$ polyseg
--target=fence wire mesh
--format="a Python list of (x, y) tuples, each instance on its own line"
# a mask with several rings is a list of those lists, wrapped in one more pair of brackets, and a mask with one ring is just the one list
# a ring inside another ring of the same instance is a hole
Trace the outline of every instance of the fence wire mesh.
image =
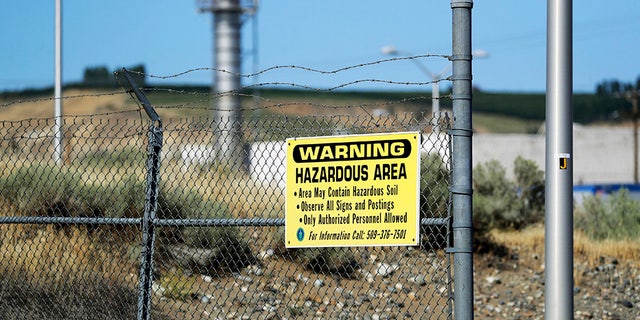
[[(1, 148), (0, 213), (0, 312), (10, 318), (65, 318), (122, 319), (140, 318), (141, 304), (150, 299), (149, 317), (153, 319), (354, 318), (400, 318), (449, 319), (452, 315), (452, 272), (447, 248), (451, 246), (450, 183), (450, 144), (448, 115), (440, 116), (439, 131), (433, 130), (432, 113), (422, 111), (432, 97), (410, 95), (368, 99), (334, 97), (325, 91), (308, 96), (303, 92), (289, 92), (292, 97), (231, 93), (241, 100), (240, 116), (227, 123), (215, 120), (215, 102), (221, 95), (164, 87), (144, 90), (162, 119), (159, 167), (152, 167), (149, 134), (159, 127), (126, 92), (94, 94), (83, 92), (65, 97), (70, 115), (63, 116), (64, 139), (63, 164), (53, 162), (54, 117), (39, 115), (35, 105), (51, 99), (35, 99), (2, 104), (7, 114), (0, 122)], [(364, 247), (287, 249), (284, 244), (286, 169), (284, 142), (286, 138), (398, 132), (413, 131), (421, 132), (420, 205), (420, 245), (416, 247)], [(217, 138), (219, 133), (234, 130), (243, 145), (238, 151)], [(231, 163), (220, 160), (219, 153), (231, 150), (238, 154)], [(154, 216), (147, 217), (149, 200), (157, 200)], [(150, 173), (157, 168), (158, 184), (150, 183)], [(149, 286), (142, 285), (148, 267)], [(29, 118), (16, 111), (30, 109)], [(149, 189), (157, 186), (156, 198)]]
[(3, 317), (14, 319), (70, 319), (77, 318), (114, 319), (135, 318), (138, 293), (136, 289), (138, 274), (135, 262), (136, 250), (129, 245), (140, 241), (139, 219), (145, 200), (145, 164), (146, 128), (139, 119), (137, 112), (108, 115), (65, 117), (63, 122), (66, 133), (65, 163), (57, 166), (53, 159), (53, 130), (55, 119), (47, 118), (0, 122), (2, 152), (0, 185), (1, 231), (0, 307)]

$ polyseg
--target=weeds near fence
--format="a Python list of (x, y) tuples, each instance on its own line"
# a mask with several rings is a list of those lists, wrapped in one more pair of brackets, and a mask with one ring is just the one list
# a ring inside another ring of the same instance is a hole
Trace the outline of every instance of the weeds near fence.
[[(88, 278), (81, 281), (77, 279), (71, 279), (67, 282), (53, 286), (44, 286), (40, 284), (26, 288), (20, 279), (11, 278), (3, 281), (1, 293), (0, 311), (4, 315), (11, 315), (11, 319), (134, 319), (136, 313), (137, 291), (105, 281), (103, 278)], [(83, 289), (83, 295), (76, 294), (79, 287)], [(153, 319), (162, 319), (160, 315), (155, 315)]]
[[(11, 207), (13, 215), (73, 217), (138, 217), (144, 203), (144, 180), (139, 176), (129, 175), (116, 179), (105, 180), (97, 178), (103, 176), (105, 172), (97, 173), (88, 167), (72, 168), (45, 165), (43, 166), (24, 166), (0, 177), (0, 185), (4, 186), (0, 194), (1, 200)], [(111, 172), (112, 177), (117, 176), (116, 172)]]
[(0, 251), (4, 262), (0, 268), (0, 282), (2, 298), (0, 304), (0, 312), (25, 319), (66, 318), (119, 319), (130, 318), (135, 315), (137, 296), (137, 279), (136, 270), (126, 254), (126, 245), (113, 245), (107, 244), (80, 228), (61, 230), (52, 225), (36, 229), (30, 226), (14, 225), (5, 225), (0, 227)]
[[(81, 162), (78, 167), (61, 167), (50, 165), (20, 167), (0, 177), (0, 200), (9, 216), (89, 217), (98, 218), (141, 218), (144, 209), (145, 193), (145, 183), (143, 175), (117, 174), (119, 166), (112, 167), (103, 166), (103, 161), (112, 161), (107, 157), (89, 157), (90, 161)], [(168, 252), (172, 248), (179, 246), (208, 250), (205, 255), (195, 256), (191, 253), (169, 255), (173, 262), (203, 274), (209, 274), (227, 271), (236, 271), (253, 262), (253, 253), (237, 227), (178, 227), (166, 226), (158, 229), (160, 253)], [(184, 189), (177, 186), (165, 186), (160, 191), (157, 217), (161, 219), (217, 219), (232, 218), (233, 216), (225, 204), (210, 197), (203, 196), (198, 189)], [(92, 238), (102, 237), (102, 241), (124, 241), (129, 242), (133, 240), (130, 235), (118, 234), (117, 228), (101, 228), (91, 225), (83, 227), (91, 235), (95, 230), (100, 232)], [(130, 165), (131, 155), (115, 156), (125, 169)], [(32, 225), (33, 232), (42, 232), (42, 228)], [(113, 179), (99, 179), (110, 173)], [(76, 230), (57, 225), (56, 230), (63, 229)], [(161, 265), (173, 264), (165, 258)]]
[[(422, 157), (421, 161), (420, 200), (420, 211), (422, 214), (421, 218), (437, 218), (448, 217), (450, 201), (448, 188), (450, 177), (450, 173), (447, 168), (448, 164), (437, 154), (429, 154)], [(451, 243), (452, 237), (448, 226), (444, 225), (421, 226), (421, 246), (428, 250), (440, 250), (444, 249)]]
[(576, 213), (575, 226), (582, 231), (588, 236), (597, 240), (636, 240), (640, 239), (640, 201), (633, 199), (628, 190), (622, 189), (605, 198), (598, 196), (594, 196), (586, 197), (580, 207), (576, 208)]

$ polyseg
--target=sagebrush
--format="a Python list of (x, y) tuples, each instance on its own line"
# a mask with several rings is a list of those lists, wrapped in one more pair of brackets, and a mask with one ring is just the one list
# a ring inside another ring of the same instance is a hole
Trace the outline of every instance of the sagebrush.
[(473, 178), (474, 192), (473, 196), (474, 210), (474, 231), (479, 237), (494, 229), (509, 229), (520, 230), (526, 227), (544, 221), (544, 203), (545, 189), (544, 174), (533, 161), (519, 157), (514, 160), (514, 180), (508, 179), (504, 168), (496, 159), (476, 166), (473, 172)]
[(581, 205), (577, 207), (574, 222), (576, 228), (583, 231), (591, 238), (599, 240), (609, 239), (616, 240), (631, 240), (640, 238), (640, 201), (633, 199), (627, 189), (622, 189), (614, 193), (605, 197), (597, 195), (586, 197)]

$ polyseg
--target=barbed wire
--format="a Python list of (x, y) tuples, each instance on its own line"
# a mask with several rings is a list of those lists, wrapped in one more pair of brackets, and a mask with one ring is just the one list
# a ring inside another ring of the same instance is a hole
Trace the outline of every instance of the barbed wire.
[(207, 67), (203, 67), (193, 68), (176, 74), (163, 76), (161, 75), (156, 75), (138, 71), (128, 70), (128, 72), (135, 74), (147, 76), (151, 78), (164, 79), (178, 78), (187, 74), (200, 71), (212, 71), (230, 74), (246, 78), (249, 78), (261, 75), (271, 71), (282, 69), (294, 69), (327, 75), (331, 74), (335, 74), (346, 71), (385, 63), (407, 60), (414, 60), (424, 58), (443, 58), (448, 60), (452, 59), (450, 55), (436, 54), (426, 54), (422, 55), (416, 55), (404, 57), (396, 57), (358, 64), (339, 68), (331, 70), (324, 70), (312, 68), (304, 66), (292, 65), (283, 65), (273, 66), (250, 74), (237, 73), (222, 69)]
[[(161, 109), (196, 109), (212, 111), (232, 111), (232, 110), (223, 108), (217, 108), (212, 106), (211, 102), (224, 96), (237, 96), (248, 99), (257, 99), (262, 103), (259, 105), (254, 105), (233, 110), (246, 111), (254, 111), (277, 108), (283, 108), (304, 105), (317, 108), (330, 109), (374, 108), (414, 102), (424, 100), (433, 100), (434, 97), (423, 95), (412, 97), (407, 97), (388, 101), (368, 103), (345, 104), (339, 105), (319, 103), (310, 101), (300, 101), (278, 102), (260, 95), (239, 93), (233, 91), (217, 93), (206, 93), (191, 91), (170, 89), (170, 88), (147, 87), (143, 89), (146, 92), (163, 92), (198, 96), (202, 96), (207, 98), (187, 102), (169, 105), (154, 104), (154, 107)], [(65, 118), (77, 118), (93, 116), (106, 116), (134, 112), (140, 113), (142, 108), (134, 97), (129, 97), (137, 107), (132, 109), (95, 113), (64, 115)], [(60, 97), (60, 99), (70, 99), (86, 97), (93, 97), (110, 96), (123, 94), (130, 95), (130, 91), (124, 92), (117, 92), (93, 94), (88, 94)], [(3, 104), (2, 106), (6, 106), (23, 103), (30, 103), (48, 101), (52, 101), (56, 99), (49, 97), (47, 98), (39, 98), (18, 100)], [(39, 118), (26, 118), (19, 120), (2, 120), (2, 122), (8, 123), (34, 120)], [(451, 94), (445, 94), (434, 99), (451, 99)], [(242, 89), (246, 89), (251, 86), (247, 86)]]
[(439, 80), (420, 82), (398, 81), (378, 79), (358, 79), (360, 80), (355, 80), (324, 89), (309, 86), (290, 82), (266, 82), (244, 86), (243, 89), (247, 89), (263, 87), (274, 86), (288, 86), (294, 88), (303, 89), (311, 91), (324, 92), (329, 92), (336, 91), (343, 88), (353, 85), (363, 83), (378, 83), (398, 85), (424, 85), (433, 84), (443, 80)]
[[(238, 96), (249, 98), (258, 98), (261, 102), (270, 103), (265, 105), (255, 105), (251, 107), (244, 107), (233, 110), (246, 111), (253, 111), (277, 108), (285, 108), (291, 106), (295, 106), (306, 105), (312, 107), (327, 109), (340, 109), (363, 108), (374, 108), (384, 106), (390, 106), (405, 103), (411, 103), (423, 100), (432, 100), (433, 98), (429, 96), (420, 96), (403, 98), (394, 100), (381, 102), (352, 104), (334, 105), (304, 101), (299, 101), (279, 102), (256, 95), (244, 94), (235, 94)], [(204, 103), (208, 103), (217, 98), (218, 96), (207, 99), (186, 102), (181, 104), (169, 105), (154, 105), (159, 109), (197, 109), (215, 111), (231, 111), (231, 110), (213, 107), (210, 105), (201, 105)], [(447, 94), (435, 99), (449, 99), (453, 96)]]
[[(433, 97), (424, 95), (403, 98), (385, 101), (378, 101), (370, 103), (330, 104), (307, 101), (301, 101), (297, 100), (285, 102), (280, 102), (257, 95), (231, 92), (226, 93), (206, 94), (181, 90), (176, 90), (161, 88), (145, 88), (144, 91), (162, 91), (176, 93), (201, 95), (208, 98), (181, 103), (168, 105), (154, 104), (154, 107), (158, 109), (188, 109), (214, 111), (253, 111), (273, 109), (281, 109), (294, 106), (307, 106), (322, 109), (349, 109), (358, 108), (362, 109), (366, 112), (370, 109), (390, 106), (407, 103), (414, 103), (420, 101), (426, 101), (433, 100)], [(258, 99), (261, 103), (235, 109), (223, 108), (218, 108), (211, 102), (221, 97), (230, 95), (237, 96), (248, 99)], [(76, 114), (67, 114), (62, 116), (66, 118), (101, 117), (134, 112), (141, 114), (141, 107), (134, 98), (131, 98), (137, 107), (133, 109), (112, 111), (96, 113)], [(27, 102), (52, 101), (54, 98), (43, 98), (41, 99), (30, 99), (21, 101), (13, 101), (12, 104), (27, 103)], [(18, 123), (24, 121), (31, 121), (41, 119), (33, 117), (17, 120), (0, 120), (0, 122), (7, 123)], [(452, 98), (452, 94), (445, 94), (435, 99), (443, 100)], [(82, 96), (91, 96), (96, 97), (112, 95), (113, 94), (91, 94)], [(67, 96), (60, 99), (69, 99), (76, 98), (81, 96)]]
[[(450, 78), (443, 78), (430, 81), (413, 82), (409, 81), (398, 81), (379, 79), (360, 79), (343, 83), (327, 88), (318, 88), (307, 85), (291, 82), (264, 82), (245, 86), (231, 91), (214, 93), (209, 99), (188, 102), (177, 106), (156, 106), (160, 108), (175, 108), (193, 106), (204, 103), (216, 98), (229, 95), (246, 96), (251, 96), (254, 98), (263, 99), (259, 96), (255, 95), (244, 95), (237, 93), (246, 90), (267, 87), (287, 86), (293, 88), (319, 92), (332, 92), (353, 85), (363, 83), (379, 83), (395, 85), (420, 86), (432, 84), (436, 84)], [(450, 60), (451, 56), (438, 54), (427, 54), (405, 57), (396, 57), (348, 66), (331, 70), (322, 70), (303, 66), (293, 65), (285, 65), (275, 66), (253, 73), (248, 74), (236, 73), (221, 69), (204, 67), (190, 69), (176, 74), (165, 76), (154, 75), (138, 71), (126, 71), (131, 73), (141, 75), (152, 78), (165, 79), (176, 78), (197, 71), (212, 71), (221, 72), (247, 78), (257, 76), (272, 71), (280, 69), (294, 69), (323, 74), (335, 74), (354, 69), (385, 63), (407, 60), (436, 57)], [(164, 91), (174, 93), (204, 96), (208, 95), (200, 92), (189, 92), (182, 90), (165, 89)], [(233, 111), (220, 108), (196, 106), (190, 108), (199, 108), (214, 111)], [(366, 109), (367, 105), (354, 105), (353, 107), (359, 107), (373, 119), (375, 117)], [(283, 104), (275, 104), (270, 106), (257, 106), (250, 109), (264, 109), (276, 106), (283, 107)], [(145, 91), (151, 90), (159, 92), (160, 88), (145, 88)], [(300, 105), (300, 103), (290, 103), (290, 105)], [(113, 73), (118, 78), (119, 72)], [(133, 100), (141, 107), (136, 99)], [(248, 109), (241, 108), (240, 112)]]
[[(205, 98), (172, 105), (153, 105), (161, 109), (200, 109), (212, 111), (233, 111), (226, 108), (216, 108), (211, 101), (225, 96), (237, 96), (245, 98), (250, 98), (260, 101), (251, 107), (246, 107), (232, 110), (249, 111), (305, 105), (313, 107), (339, 109), (360, 108), (368, 114), (370, 108), (407, 103), (435, 98), (421, 95), (417, 97), (407, 97), (391, 101), (368, 103), (360, 103), (341, 105), (334, 105), (305, 101), (276, 102), (256, 94), (246, 94), (242, 91), (261, 89), (260, 88), (276, 89), (287, 87), (309, 92), (324, 93), (335, 92), (347, 87), (363, 83), (377, 83), (391, 85), (420, 86), (432, 85), (444, 81), (450, 81), (450, 77), (426, 81), (399, 81), (371, 78), (359, 79), (342, 83), (326, 88), (320, 88), (294, 82), (284, 82), (278, 81), (257, 83), (244, 86), (235, 90), (223, 92), (202, 92), (202, 91), (154, 87), (146, 87), (141, 90), (145, 92), (164, 92), (179, 95), (188, 95)], [(121, 95), (128, 95), (132, 102), (136, 105), (136, 109), (113, 111), (89, 114), (64, 115), (65, 118), (71, 117), (104, 116), (128, 112), (141, 112), (142, 107), (137, 99), (132, 95), (132, 91), (120, 81), (120, 71), (113, 74), (122, 91), (90, 93), (58, 97), (40, 97), (3, 102), (0, 107), (9, 107), (17, 104), (32, 103), (60, 100), (79, 99), (89, 97), (99, 97)], [(449, 55), (431, 54), (406, 57), (397, 57), (369, 62), (343, 67), (331, 70), (323, 70), (295, 65), (285, 65), (275, 66), (250, 74), (235, 74), (243, 77), (254, 77), (272, 71), (280, 69), (295, 69), (310, 72), (330, 75), (353, 69), (397, 61), (436, 57), (450, 59)], [(234, 74), (225, 70), (205, 67), (206, 68), (194, 68), (172, 75), (162, 76), (127, 70), (127, 72), (146, 76), (151, 78), (164, 79), (176, 78), (197, 71), (218, 71)], [(452, 95), (443, 95), (435, 99), (450, 99)]]

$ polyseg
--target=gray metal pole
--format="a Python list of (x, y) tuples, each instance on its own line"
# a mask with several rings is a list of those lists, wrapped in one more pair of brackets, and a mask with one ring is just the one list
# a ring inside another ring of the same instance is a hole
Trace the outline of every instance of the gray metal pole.
[(633, 167), (634, 183), (638, 184), (639, 180), (638, 163), (638, 115), (639, 111), (638, 106), (638, 97), (639, 99), (638, 89), (635, 89), (627, 93), (628, 97), (632, 104), (632, 111), (633, 133)]
[(440, 133), (440, 106), (439, 83), (438, 79), (432, 79), (435, 81), (432, 85), (432, 105), (433, 127), (433, 132), (437, 134)]
[(213, 100), (215, 112), (214, 116), (216, 128), (217, 141), (214, 148), (216, 158), (223, 164), (233, 167), (243, 163), (245, 158), (241, 136), (241, 116), (240, 112), (241, 102), (240, 96), (237, 94), (241, 84), (240, 78), (241, 66), (241, 45), (240, 41), (241, 23), (241, 8), (239, 0), (215, 0), (212, 9), (214, 16), (214, 64), (216, 69), (214, 76), (215, 94), (221, 95)]
[(55, 84), (54, 87), (54, 116), (55, 120), (54, 129), (54, 147), (53, 160), (57, 165), (61, 165), (63, 160), (62, 154), (63, 152), (63, 142), (62, 119), (62, 96), (61, 92), (62, 82), (62, 36), (61, 34), (62, 20), (61, 16), (62, 12), (62, 0), (56, 0), (55, 3), (55, 72), (54, 79)]
[(452, 187), (453, 222), (452, 224), (454, 248), (450, 249), (454, 255), (454, 319), (474, 319), (473, 302), (473, 235), (472, 212), (472, 116), (471, 112), (472, 92), (472, 82), (471, 23), (473, 0), (451, 0), (453, 28), (452, 51), (452, 77), (453, 85), (452, 89), (453, 127), (450, 132), (452, 136)]
[(260, 104), (260, 90), (257, 85), (259, 82), (259, 57), (258, 18), (257, 12), (258, 6), (258, 0), (254, 0), (254, 10), (252, 14), (252, 41), (253, 75), (253, 93), (254, 107), (258, 107)]
[(572, 0), (547, 0), (547, 75), (546, 116), (546, 153), (545, 176), (546, 181), (545, 202), (546, 215), (545, 220), (545, 319), (552, 320), (573, 319), (573, 165), (572, 152), (573, 146), (572, 123), (573, 114), (572, 93)]

